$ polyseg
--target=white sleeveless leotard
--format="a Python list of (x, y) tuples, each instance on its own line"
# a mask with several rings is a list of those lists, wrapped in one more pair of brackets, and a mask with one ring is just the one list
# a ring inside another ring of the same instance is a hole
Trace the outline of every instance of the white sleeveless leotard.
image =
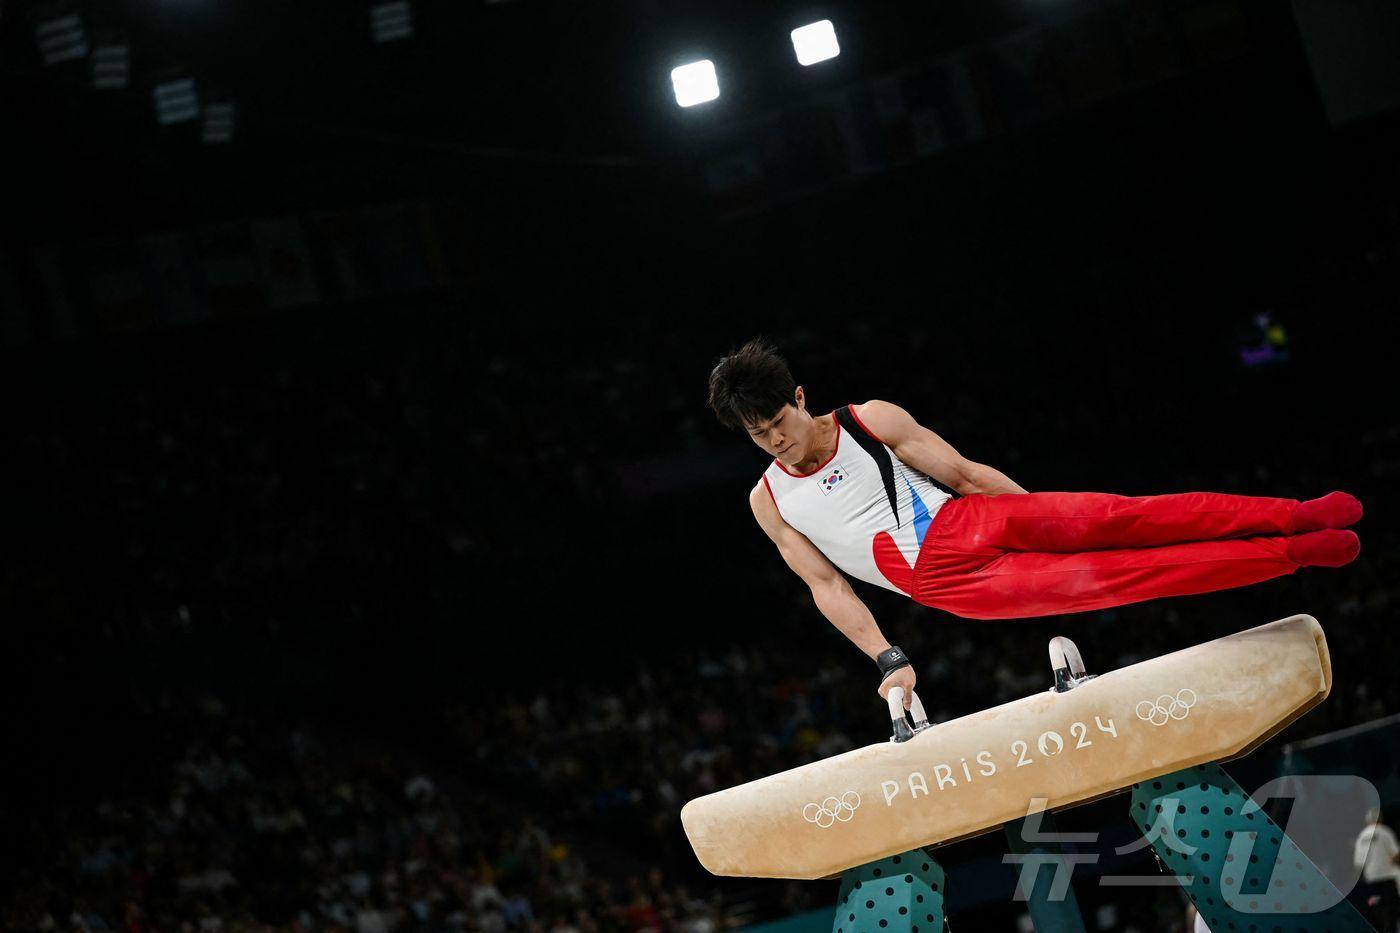
[(903, 463), (892, 450), (867, 430), (848, 405), (833, 411), (837, 424), (837, 447), (830, 458), (807, 475), (792, 474), (775, 458), (762, 477), (783, 519), (807, 537), (833, 564), (852, 577), (898, 592), (911, 593), (912, 570), (928, 528), (939, 508), (954, 495), (922, 472)]

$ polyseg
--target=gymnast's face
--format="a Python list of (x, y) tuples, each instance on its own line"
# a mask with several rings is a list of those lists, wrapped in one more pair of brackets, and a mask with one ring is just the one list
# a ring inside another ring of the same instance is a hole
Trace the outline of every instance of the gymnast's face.
[(770, 455), (787, 465), (799, 463), (812, 448), (815, 427), (813, 419), (805, 410), (805, 398), (802, 387), (797, 387), (794, 402), (786, 405), (770, 417), (757, 422), (746, 422), (746, 428), (754, 443)]

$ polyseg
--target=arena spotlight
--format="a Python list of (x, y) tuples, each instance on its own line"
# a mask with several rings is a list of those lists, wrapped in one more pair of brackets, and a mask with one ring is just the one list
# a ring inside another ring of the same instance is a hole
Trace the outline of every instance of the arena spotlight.
[(716, 99), (720, 94), (716, 71), (712, 61), (705, 59), (679, 66), (672, 70), (671, 77), (676, 100), (680, 107), (689, 107)]
[(801, 65), (807, 66), (836, 57), (841, 53), (833, 25), (830, 20), (822, 20), (792, 30), (791, 38), (797, 59)]
[(125, 44), (103, 44), (95, 47), (92, 52), (92, 86), (98, 89), (125, 89), (129, 82), (130, 56), (129, 46)]
[(89, 51), (83, 23), (78, 14), (70, 14), (52, 18), (39, 23), (35, 30), (36, 41), (46, 65), (52, 65), (83, 58)]
[(200, 106), (194, 80), (190, 78), (181, 78), (160, 83), (152, 90), (158, 124), (169, 125), (191, 121), (200, 115)]
[(413, 35), (414, 29), (412, 8), (406, 0), (395, 0), (395, 2), (378, 3), (370, 8), (370, 18), (374, 42), (380, 44), (409, 38)]
[(226, 143), (232, 140), (234, 134), (235, 116), (235, 108), (232, 103), (224, 102), (222, 103), (208, 103), (204, 108), (204, 117), (202, 127), (202, 141), (206, 144)]

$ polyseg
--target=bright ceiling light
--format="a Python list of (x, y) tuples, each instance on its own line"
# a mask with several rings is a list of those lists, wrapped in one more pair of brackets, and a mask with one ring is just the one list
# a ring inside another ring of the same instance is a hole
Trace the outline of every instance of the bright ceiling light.
[(713, 62), (707, 59), (682, 65), (672, 70), (671, 77), (677, 103), (682, 107), (688, 107), (716, 99), (719, 95), (719, 86)]
[(800, 64), (807, 66), (836, 57), (841, 53), (833, 25), (830, 20), (822, 20), (792, 30), (791, 37), (796, 56)]

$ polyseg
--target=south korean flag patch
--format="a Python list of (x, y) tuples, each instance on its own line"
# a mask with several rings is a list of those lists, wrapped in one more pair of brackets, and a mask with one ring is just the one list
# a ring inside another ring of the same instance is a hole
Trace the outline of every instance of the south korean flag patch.
[(827, 469), (819, 483), (823, 495), (830, 495), (846, 477), (847, 475), (843, 468), (839, 465)]

